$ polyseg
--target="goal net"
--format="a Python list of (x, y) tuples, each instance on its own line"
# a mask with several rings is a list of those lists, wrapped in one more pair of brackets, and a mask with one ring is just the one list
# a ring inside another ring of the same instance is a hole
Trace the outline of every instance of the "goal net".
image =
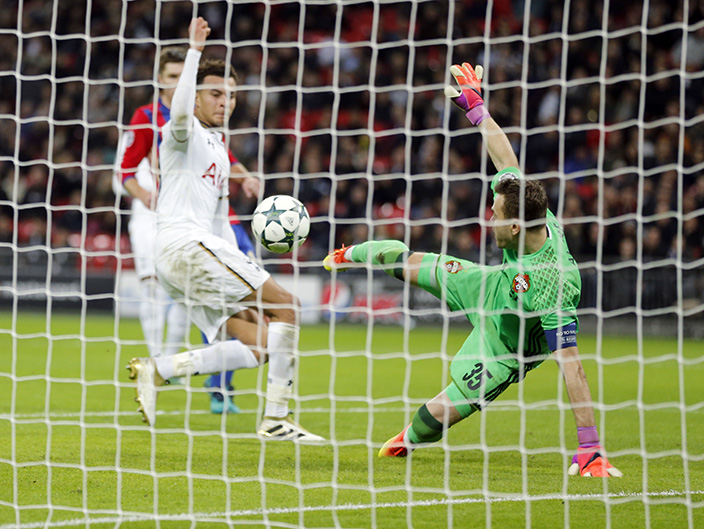
[[(701, 2), (473, 1), (310, 0), (258, 2), (135, 0), (118, 2), (7, 0), (0, 11), (0, 470), (0, 527), (407, 527), (698, 527), (704, 525), (704, 391), (704, 6)], [(255, 432), (264, 411), (267, 367), (235, 372), (231, 388), (219, 393), (195, 375), (160, 390), (156, 425), (142, 424), (124, 368), (130, 358), (148, 356), (157, 343), (180, 350), (198, 348), (203, 340), (195, 327), (170, 335), (176, 312), (168, 298), (156, 297), (144, 309), (145, 288), (134, 237), (142, 230), (139, 198), (131, 198), (113, 174), (136, 128), (129, 121), (144, 104), (149, 119), (138, 126), (159, 132), (160, 53), (169, 46), (188, 47), (188, 24), (193, 16), (204, 16), (212, 30), (203, 56), (223, 59), (237, 70), (237, 104), (225, 137), (236, 159), (263, 183), (261, 196), (249, 199), (234, 179), (229, 198), (245, 232), (259, 199), (275, 194), (292, 195), (305, 203), (312, 221), (308, 240), (290, 254), (275, 255), (255, 243), (256, 258), (301, 302), (301, 333), (291, 409), (294, 419), (328, 440), (318, 446), (260, 441)], [(418, 449), (408, 458), (377, 458), (381, 445), (408, 425), (419, 408), (451, 383), (450, 364), (472, 330), (465, 313), (451, 311), (445, 301), (368, 265), (330, 274), (321, 266), (326, 254), (343, 245), (390, 239), (401, 240), (415, 252), (434, 252), (492, 267), (503, 263), (491, 229), (493, 165), (480, 134), (442, 93), (453, 82), (449, 66), (464, 62), (484, 65), (483, 94), (486, 106), (507, 135), (525, 176), (541, 181), (582, 276), (578, 349), (591, 392), (601, 446), (624, 478), (588, 479), (566, 474), (578, 445), (574, 416), (558, 365), (551, 357), (486, 407), (447, 431), (440, 442)], [(215, 392), (225, 404), (232, 398), (240, 413), (211, 413)]]

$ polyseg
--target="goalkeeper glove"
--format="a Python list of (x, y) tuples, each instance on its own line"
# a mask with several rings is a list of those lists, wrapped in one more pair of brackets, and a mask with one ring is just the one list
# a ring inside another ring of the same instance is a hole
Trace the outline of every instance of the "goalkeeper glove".
[(465, 112), (467, 117), (473, 125), (478, 125), (490, 115), (484, 104), (481, 94), (481, 82), (483, 75), (483, 67), (477, 64), (476, 71), (468, 62), (461, 65), (453, 65), (449, 70), (460, 87), (460, 91), (451, 86), (446, 87), (444, 91), (445, 95), (452, 100), (453, 103)]
[(569, 476), (580, 475), (584, 477), (622, 477), (623, 473), (619, 470), (611, 465), (606, 458), (599, 451), (600, 447), (599, 443), (588, 447), (579, 447), (577, 453), (573, 456), (571, 465), (568, 471)]

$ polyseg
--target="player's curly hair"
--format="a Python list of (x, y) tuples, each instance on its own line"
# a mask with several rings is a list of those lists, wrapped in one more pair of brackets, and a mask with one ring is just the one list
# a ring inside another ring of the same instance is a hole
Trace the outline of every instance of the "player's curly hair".
[(206, 59), (200, 62), (196, 81), (198, 86), (199, 85), (203, 84), (205, 77), (210, 76), (224, 77), (228, 76), (237, 81), (237, 75), (233, 66), (227, 64), (224, 60), (218, 59)]
[(166, 65), (170, 63), (184, 63), (185, 61), (187, 49), (183, 47), (166, 47), (162, 49), (159, 58), (159, 74), (163, 73)]
[[(524, 222), (528, 222), (546, 218), (548, 203), (547, 195), (543, 186), (539, 181), (514, 178), (502, 178), (494, 187), (495, 193), (500, 194), (504, 196), (504, 211), (506, 218), (513, 219), (517, 219), (521, 218), (521, 213), (520, 200), (524, 199), (523, 218)], [(543, 227), (545, 223), (540, 223), (537, 225), (533, 224), (526, 229), (538, 229)]]

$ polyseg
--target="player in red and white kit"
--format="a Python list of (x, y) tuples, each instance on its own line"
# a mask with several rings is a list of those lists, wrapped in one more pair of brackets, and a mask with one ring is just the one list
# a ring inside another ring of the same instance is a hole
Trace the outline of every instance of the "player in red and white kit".
[[(261, 438), (279, 440), (322, 441), (322, 437), (310, 433), (290, 418), (288, 403), (292, 395), (293, 375), (299, 332), (297, 317), (300, 303), (294, 296), (277, 284), (269, 274), (236, 247), (231, 230), (223, 229), (223, 219), (227, 218), (229, 162), (223, 129), (234, 109), (236, 84), (234, 70), (222, 61), (206, 61), (198, 67), (205, 40), (211, 31), (203, 18), (192, 19), (190, 27), (191, 45), (172, 102), (171, 120), (164, 128), (160, 156), (162, 179), (157, 210), (157, 272), (160, 282), (171, 296), (187, 305), (192, 320), (202, 331), (213, 345), (168, 357), (136, 358), (129, 363), (130, 377), (137, 380), (137, 399), (146, 421), (153, 425), (156, 418), (157, 387), (172, 377), (257, 367), (268, 359), (269, 363), (266, 397), (265, 415), (257, 431)], [(255, 318), (250, 307), (256, 305), (269, 319), (269, 324)], [(222, 340), (228, 336), (236, 336), (242, 341)]]
[[(158, 84), (160, 88), (158, 101), (137, 108), (130, 122), (130, 127), (123, 136), (119, 151), (119, 170), (117, 176), (122, 188), (133, 197), (129, 227), (130, 242), (134, 256), (135, 267), (140, 283), (141, 294), (139, 316), (145, 339), (151, 356), (176, 354), (184, 341), (189, 326), (184, 308), (173, 302), (157, 281), (154, 261), (156, 230), (156, 215), (153, 211), (156, 205), (157, 173), (157, 163), (156, 150), (160, 136), (158, 132), (170, 118), (169, 108), (175, 87), (182, 70), (186, 49), (170, 47), (163, 50), (159, 58)], [(167, 335), (164, 342), (164, 329), (166, 325)]]

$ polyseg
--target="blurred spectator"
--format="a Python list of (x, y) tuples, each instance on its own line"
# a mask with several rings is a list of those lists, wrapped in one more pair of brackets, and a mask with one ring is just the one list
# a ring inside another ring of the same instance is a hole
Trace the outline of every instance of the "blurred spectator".
[[(686, 263), (704, 257), (704, 123), (692, 118), (704, 114), (704, 78), (682, 72), (700, 72), (704, 63), (704, 28), (692, 29), (704, 19), (702, 2), (690, 2), (686, 15), (678, 3), (655, 0), (643, 6), (613, 1), (605, 18), (603, 2), (547, 0), (529, 3), (505, 0), (493, 3), (492, 27), (485, 28), (486, 4), (471, 2), (418, 4), (416, 26), (411, 28), (412, 2), (386, 3), (376, 12), (371, 3), (307, 4), (301, 34), (302, 3), (282, 2), (273, 4), (210, 2), (200, 6), (214, 31), (210, 39), (233, 44), (208, 46), (206, 55), (229, 58), (238, 71), (240, 100), (231, 121), (231, 147), (240, 160), (265, 178), (265, 194), (297, 194), (313, 214), (312, 234), (302, 255), (309, 260), (320, 259), (335, 245), (386, 235), (413, 239), (413, 247), (456, 253), (488, 262), (495, 257), (481, 228), (490, 199), (488, 176), (494, 172), (476, 133), (442, 96), (449, 64), (463, 61), (485, 64), (485, 96), (494, 118), (507, 129), (526, 174), (545, 180), (553, 211), (562, 215), (569, 244), (578, 260), (655, 259), (680, 256)], [(77, 233), (89, 235), (125, 233), (125, 218), (109, 211), (117, 203), (109, 184), (116, 139), (133, 110), (153, 98), (155, 39), (185, 39), (182, 29), (194, 11), (191, 2), (167, 2), (161, 6), (161, 20), (154, 20), (153, 0), (93, 3), (87, 23), (84, 0), (66, 0), (59, 3), (24, 0), (18, 23), (19, 0), (10, 0), (0, 13), (0, 105), (0, 182), (6, 196), (1, 196), (0, 237), (6, 240), (8, 223), (22, 235), (19, 243), (59, 247)], [(233, 193), (234, 206), (245, 220), (256, 204)], [(531, 36), (540, 40), (527, 42), (522, 31), (526, 4)], [(341, 9), (339, 42), (331, 25)], [(647, 7), (647, 39), (641, 20)], [(126, 15), (125, 40), (118, 39)], [(614, 31), (598, 38), (587, 32)], [(53, 234), (37, 233), (51, 225)], [(684, 30), (671, 23), (687, 21)], [(46, 34), (54, 28), (60, 39)], [(566, 26), (570, 38), (560, 36)]]

